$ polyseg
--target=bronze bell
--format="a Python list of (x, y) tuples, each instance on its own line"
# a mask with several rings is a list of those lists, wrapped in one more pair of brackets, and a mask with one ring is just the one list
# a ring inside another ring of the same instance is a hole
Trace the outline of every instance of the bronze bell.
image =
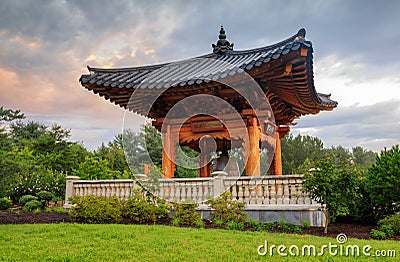
[(227, 164), (229, 160), (229, 155), (227, 150), (225, 149), (223, 149), (220, 156), (216, 159), (216, 161), (212, 175), (218, 175), (222, 174), (226, 175), (228, 174), (226, 168)]

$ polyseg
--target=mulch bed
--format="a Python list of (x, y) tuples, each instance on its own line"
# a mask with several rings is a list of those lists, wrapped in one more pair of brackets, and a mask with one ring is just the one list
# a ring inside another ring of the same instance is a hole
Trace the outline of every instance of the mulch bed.
[[(45, 224), (68, 223), (73, 222), (67, 213), (45, 212), (43, 211), (39, 213), (29, 212), (25, 212), (21, 210), (14, 210), (10, 212), (6, 211), (0, 211), (0, 224)], [(303, 229), (303, 234), (336, 238), (337, 234), (344, 233), (348, 238), (370, 239), (370, 230), (377, 227), (373, 226), (341, 223), (334, 223), (329, 225), (328, 234), (324, 234), (323, 228), (317, 227), (309, 227)], [(218, 227), (209, 221), (205, 221), (205, 229), (225, 229), (225, 226)], [(155, 224), (172, 226), (171, 220), (167, 219), (160, 219)], [(274, 229), (268, 232), (277, 233), (282, 233), (282, 230), (276, 227)], [(120, 223), (125, 224), (133, 224), (131, 220), (125, 219)], [(249, 231), (253, 231), (252, 227), (246, 226), (243, 230)], [(400, 235), (389, 239), (400, 241)]]

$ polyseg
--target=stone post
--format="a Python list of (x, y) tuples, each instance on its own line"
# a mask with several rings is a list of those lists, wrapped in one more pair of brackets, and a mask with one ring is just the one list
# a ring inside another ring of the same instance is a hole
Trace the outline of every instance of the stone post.
[(224, 179), (226, 178), (226, 174), (223, 173), (225, 172), (220, 172), (220, 174), (218, 176), (214, 177), (214, 184), (213, 189), (214, 187), (213, 198), (215, 198), (217, 197), (225, 191), (224, 184)]
[(74, 195), (74, 191), (73, 187), (74, 181), (76, 181), (80, 180), (80, 178), (76, 176), (67, 176), (66, 179), (66, 188), (65, 199), (64, 208), (69, 208), (69, 206), (70, 206), (68, 201), (70, 197), (72, 197)]

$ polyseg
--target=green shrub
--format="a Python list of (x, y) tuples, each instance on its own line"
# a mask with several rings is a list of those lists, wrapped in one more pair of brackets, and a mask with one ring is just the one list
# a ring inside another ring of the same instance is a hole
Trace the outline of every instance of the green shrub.
[(279, 229), (280, 227), (281, 229), (286, 226), (286, 224), (284, 220), (285, 219), (280, 219), (278, 222)]
[(200, 214), (196, 212), (196, 209), (198, 205), (197, 203), (188, 203), (180, 204), (174, 203), (174, 208), (175, 212), (173, 216), (173, 219), (179, 219), (180, 225), (195, 225), (196, 221), (200, 219)]
[(223, 221), (220, 219), (216, 219), (218, 220), (215, 220), (214, 224), (219, 227), (223, 225)]
[(393, 237), (395, 234), (394, 230), (393, 230), (391, 225), (381, 225), (379, 228), (379, 230), (385, 233), (387, 237)]
[(36, 214), (37, 214), (41, 213), (41, 209), (40, 208), (36, 208), (36, 210), (35, 208), (33, 212)]
[(32, 211), (38, 209), (40, 210), (42, 207), (42, 203), (40, 201), (36, 200), (32, 200), (28, 202), (23, 206), (23, 210), (26, 211)]
[(157, 206), (157, 218), (161, 219), (162, 218), (169, 218), (169, 216), (171, 212), (171, 205), (163, 201), (159, 200)]
[(265, 228), (265, 224), (260, 223), (258, 224), (254, 227), (253, 227), (255, 231), (260, 231), (258, 232), (267, 231)]
[(199, 219), (200, 220), (196, 220), (195, 224), (197, 228), (204, 228), (204, 224), (203, 220)]
[(144, 197), (142, 190), (136, 189), (134, 192), (134, 197), (127, 200), (124, 205), (122, 209), (122, 216), (128, 218), (132, 219), (136, 223), (155, 223), (157, 216), (157, 206), (153, 203), (151, 201), (149, 197)]
[(245, 223), (243, 222), (238, 222), (236, 225), (236, 229), (240, 231), (242, 231), (244, 229), (245, 225)]
[(275, 225), (275, 224), (271, 222), (268, 222), (264, 224), (264, 227), (266, 231), (270, 231), (270, 230), (274, 229)]
[(291, 228), (287, 225), (282, 225), (284, 226), (280, 227), (283, 231), (283, 232), (288, 233), (292, 232), (291, 231)]
[(73, 221), (84, 223), (93, 224), (118, 223), (121, 222), (122, 218), (121, 206), (121, 202), (118, 198), (114, 196), (110, 198), (98, 196), (88, 195), (83, 197), (75, 196), (71, 198), (71, 203), (76, 205), (71, 208), (69, 215)]
[(172, 221), (172, 225), (178, 227), (180, 226), (180, 220), (176, 218), (177, 219), (173, 219)]
[(296, 227), (293, 227), (293, 233), (298, 234), (302, 234), (302, 228), (298, 226), (294, 226)]
[(62, 207), (55, 207), (51, 209), (53, 210), (53, 212), (61, 214), (66, 213), (66, 210)]
[(245, 203), (238, 202), (231, 199), (231, 195), (229, 192), (225, 192), (219, 197), (215, 199), (209, 201), (214, 211), (211, 216), (212, 220), (217, 220), (219, 219), (226, 223), (230, 221), (233, 221), (237, 223), (246, 221), (247, 215), (244, 211)]
[(394, 232), (395, 235), (400, 235), (400, 214), (396, 214), (389, 217), (382, 219), (378, 221), (378, 226), (384, 226), (382, 225), (390, 226)]
[(302, 227), (304, 228), (308, 228), (310, 225), (308, 221), (304, 220), (303, 222), (302, 220)]
[(256, 220), (250, 217), (248, 221), (248, 222), (250, 226), (251, 227), (256, 231), (260, 224), (259, 221)]
[(0, 210), (8, 210), (12, 205), (12, 201), (9, 199), (5, 197), (4, 198), (0, 198)]
[(379, 231), (381, 230), (372, 229), (370, 233), (371, 238), (381, 240), (386, 238), (386, 236), (385, 232)]
[(31, 201), (34, 200), (38, 200), (38, 197), (31, 195), (26, 195), (22, 196), (19, 200), (19, 204), (23, 207), (24, 207), (26, 203)]
[(235, 230), (237, 227), (237, 223), (234, 221), (228, 221), (226, 224), (227, 228), (230, 230)]
[(54, 196), (54, 194), (50, 192), (46, 191), (41, 191), (37, 193), (38, 200), (42, 202), (45, 206), (46, 205), (51, 201)]
[(273, 228), (274, 230), (275, 224), (271, 222), (268, 222), (264, 224), (261, 223), (256, 226), (255, 230), (260, 232), (265, 231), (267, 232), (272, 230)]

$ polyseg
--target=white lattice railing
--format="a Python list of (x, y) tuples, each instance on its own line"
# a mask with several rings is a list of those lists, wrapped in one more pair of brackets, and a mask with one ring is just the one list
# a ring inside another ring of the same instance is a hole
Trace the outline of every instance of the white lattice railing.
[[(283, 176), (245, 177), (238, 178), (221, 176), (210, 178), (170, 179), (159, 179), (155, 192), (161, 198), (183, 203), (189, 201), (203, 202), (220, 194), (225, 191), (231, 191), (232, 198), (250, 205), (276, 206), (285, 205), (312, 205), (317, 204), (311, 200), (308, 194), (302, 191), (303, 182), (302, 175), (285, 175)], [(104, 196), (116, 196), (121, 199), (126, 199), (132, 196), (132, 190), (139, 187), (135, 180), (80, 180), (79, 177), (72, 177), (68, 176), (66, 186), (66, 203), (68, 203), (68, 199), (75, 195), (83, 196), (87, 195)]]

